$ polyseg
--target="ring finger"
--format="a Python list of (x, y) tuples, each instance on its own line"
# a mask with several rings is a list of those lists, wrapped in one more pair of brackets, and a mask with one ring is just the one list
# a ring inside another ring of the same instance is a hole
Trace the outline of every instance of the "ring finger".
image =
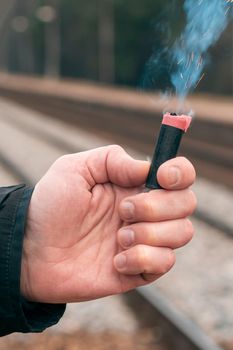
[(188, 243), (192, 238), (194, 233), (194, 229), (192, 224), (189, 219), (180, 219), (174, 220), (154, 223), (146, 222), (133, 224), (122, 228), (118, 231), (118, 242), (123, 249), (127, 249), (131, 247), (139, 244), (152, 246), (156, 247), (167, 247), (173, 249), (181, 247)]
[(149, 222), (161, 221), (178, 219), (186, 217), (192, 214), (195, 209), (196, 205), (196, 199), (194, 193), (189, 189), (184, 190), (176, 191), (164, 191), (162, 190), (152, 191), (148, 193), (142, 193), (129, 197), (125, 199), (120, 203), (119, 212), (120, 216), (124, 222), (140, 222), (144, 221)]

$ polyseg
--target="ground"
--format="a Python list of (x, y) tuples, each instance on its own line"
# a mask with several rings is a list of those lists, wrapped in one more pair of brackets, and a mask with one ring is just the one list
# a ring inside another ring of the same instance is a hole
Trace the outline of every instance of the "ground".
[(2, 338), (0, 345), (0, 350), (42, 350), (107, 350), (166, 350), (155, 342), (160, 341), (156, 337), (155, 333), (150, 329), (145, 329), (135, 333), (110, 332), (94, 333), (89, 333), (84, 331), (80, 331), (72, 334), (52, 334), (46, 331), (44, 334), (23, 336), (21, 337), (11, 337), (13, 336)]

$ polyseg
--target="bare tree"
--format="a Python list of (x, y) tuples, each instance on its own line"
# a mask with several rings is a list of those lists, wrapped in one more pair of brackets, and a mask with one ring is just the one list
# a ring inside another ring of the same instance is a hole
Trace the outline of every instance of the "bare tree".
[(15, 4), (15, 0), (1, 0), (0, 5), (0, 70), (3, 71), (7, 71), (8, 69), (7, 55), (8, 51), (9, 30), (9, 19), (11, 18), (14, 8)]
[(59, 5), (59, 0), (48, 0), (47, 5), (41, 8), (41, 19), (44, 23), (45, 27), (45, 75), (47, 75), (56, 78), (60, 76), (60, 67), (61, 53), (60, 30)]
[(99, 39), (99, 77), (100, 81), (102, 81), (110, 83), (114, 83), (115, 79), (115, 43), (114, 45), (115, 39), (114, 16), (114, 11), (113, 0), (98, 0), (98, 5)]

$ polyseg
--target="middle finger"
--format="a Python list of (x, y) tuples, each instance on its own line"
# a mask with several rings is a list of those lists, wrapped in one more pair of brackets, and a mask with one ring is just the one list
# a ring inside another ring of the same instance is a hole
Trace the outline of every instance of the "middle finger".
[(143, 221), (152, 222), (169, 220), (183, 218), (188, 216), (192, 214), (195, 209), (196, 205), (196, 199), (194, 194), (189, 188), (184, 190), (176, 191), (169, 191), (161, 190), (151, 191), (148, 193), (142, 193), (129, 197), (125, 199), (120, 203), (119, 212), (121, 219), (126, 222), (141, 222)]

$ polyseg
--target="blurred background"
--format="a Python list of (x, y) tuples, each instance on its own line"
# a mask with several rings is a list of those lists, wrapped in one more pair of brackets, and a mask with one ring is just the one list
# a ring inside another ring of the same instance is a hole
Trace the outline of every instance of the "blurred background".
[[(119, 85), (139, 87), (143, 78), (146, 63), (153, 52), (163, 48), (174, 41), (183, 28), (185, 18), (180, 1), (159, 0), (132, 1), (97, 0), (86, 2), (82, 0), (30, 0), (1, 0), (0, 9), (0, 23), (1, 47), (0, 66), (2, 70), (18, 73), (34, 74), (87, 79)], [(227, 95), (232, 95), (232, 22), (216, 46), (211, 49), (209, 62), (205, 78), (198, 87), (199, 90)]]
[[(154, 53), (172, 45), (183, 29), (186, 22), (181, 0), (88, 0), (0, 0), (0, 186), (23, 182), (34, 185), (57, 158), (66, 153), (77, 152), (113, 143), (121, 144), (133, 156), (144, 159), (152, 156), (156, 137), (159, 131), (162, 112), (173, 111), (177, 104), (175, 98), (168, 100), (161, 97), (161, 91), (168, 86), (168, 63), (165, 59), (162, 66), (148, 72), (148, 61)], [(191, 128), (183, 140), (180, 154), (188, 157), (194, 163), (198, 175), (194, 189), (198, 198), (198, 208), (192, 220), (196, 229), (196, 236), (188, 247), (177, 252), (177, 266), (165, 277), (149, 287), (126, 295), (110, 297), (98, 301), (69, 305), (65, 316), (59, 324), (41, 335), (11, 335), (0, 340), (0, 349), (71, 350), (99, 349), (150, 350), (233, 350), (233, 282), (233, 98), (233, 25), (232, 20), (216, 45), (210, 49), (204, 77), (186, 103), (186, 108), (194, 111), (195, 116)]]

